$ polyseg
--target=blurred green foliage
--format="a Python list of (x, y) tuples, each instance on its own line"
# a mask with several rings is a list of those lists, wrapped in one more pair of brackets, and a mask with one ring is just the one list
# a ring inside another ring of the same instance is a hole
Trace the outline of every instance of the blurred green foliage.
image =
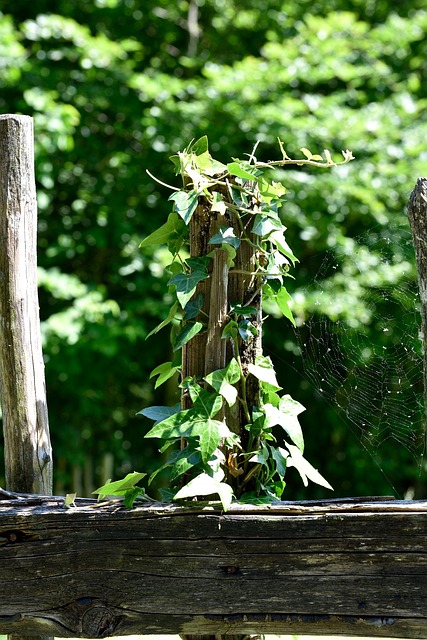
[[(250, 152), (259, 139), (258, 160), (279, 158), (275, 139), (280, 136), (291, 156), (304, 146), (313, 151), (351, 149), (357, 159), (351, 165), (323, 173), (301, 170), (276, 172), (290, 190), (289, 201), (282, 210), (290, 242), (301, 262), (295, 283), (299, 319), (318, 312), (315, 295), (305, 295), (305, 286), (316, 278), (324, 250), (340, 253), (340, 268), (323, 281), (322, 311), (343, 324), (361, 329), (373, 346), (384, 339), (364, 302), (366, 295), (386, 287), (399, 290), (403, 280), (417, 281), (412, 248), (407, 239), (406, 203), (417, 177), (425, 173), (427, 126), (427, 13), (423, 0), (392, 4), (384, 0), (177, 0), (54, 0), (0, 2), (0, 110), (4, 113), (24, 113), (34, 116), (36, 170), (38, 183), (40, 295), (50, 419), (56, 462), (57, 489), (73, 489), (72, 470), (91, 462), (94, 485), (100, 484), (104, 457), (113, 454), (115, 476), (135, 469), (150, 471), (155, 453), (141, 437), (149, 426), (134, 414), (148, 404), (172, 404), (177, 400), (168, 388), (154, 391), (148, 372), (171, 357), (161, 333), (145, 343), (145, 337), (167, 313), (169, 304), (164, 267), (168, 262), (165, 249), (138, 248), (140, 241), (160, 225), (170, 211), (169, 192), (147, 177), (146, 168), (169, 184), (175, 180), (168, 156), (207, 133), (213, 154), (221, 161)], [(268, 322), (264, 344), (273, 357), (283, 388), (307, 407), (305, 423), (307, 454), (340, 495), (390, 494), (392, 488), (345, 421), (293, 367), (294, 338), (283, 319)], [(423, 493), (417, 467), (406, 448), (391, 440), (375, 458), (400, 494), (415, 486)], [(392, 315), (392, 326), (404, 325), (409, 349), (419, 349), (416, 320), (408, 327), (408, 317), (404, 313)], [(316, 488), (304, 491), (289, 484), (288, 498), (318, 497)], [(384, 314), (391, 317), (390, 305), (379, 298)], [(385, 242), (371, 242), (373, 234)]]

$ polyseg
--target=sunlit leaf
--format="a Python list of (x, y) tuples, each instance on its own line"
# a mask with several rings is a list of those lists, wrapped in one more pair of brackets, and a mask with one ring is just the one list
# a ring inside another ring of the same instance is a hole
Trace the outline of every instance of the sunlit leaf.
[(151, 406), (141, 410), (136, 415), (142, 415), (158, 423), (180, 412), (182, 404), (178, 403), (173, 406)]
[(293, 466), (297, 469), (305, 486), (308, 486), (308, 479), (315, 483), (328, 489), (333, 490), (332, 486), (320, 474), (303, 456), (299, 448), (293, 445), (287, 444), (290, 455), (287, 459), (287, 466), (289, 467)]
[(229, 244), (236, 249), (240, 246), (241, 242), (240, 238), (236, 236), (233, 228), (229, 227), (221, 226), (218, 232), (209, 240), (209, 244)]
[(255, 364), (251, 363), (248, 366), (249, 372), (262, 382), (265, 382), (279, 390), (281, 387), (278, 385), (274, 368), (269, 357), (265, 356), (257, 356), (255, 360)]
[(235, 358), (233, 358), (225, 368), (212, 372), (203, 378), (220, 394), (224, 397), (229, 406), (233, 406), (237, 399), (237, 389), (233, 385), (239, 381), (240, 377), (240, 368)]
[(113, 482), (109, 482), (92, 492), (93, 494), (101, 496), (116, 495), (123, 495), (129, 489), (133, 487), (142, 479), (147, 475), (144, 473), (133, 472), (126, 475), (123, 479)]
[(227, 511), (232, 501), (233, 493), (230, 485), (220, 482), (206, 473), (202, 473), (192, 480), (175, 494), (174, 499), (177, 500), (192, 497), (200, 496), (219, 495), (225, 512)]
[(188, 192), (184, 191), (179, 191), (172, 194), (168, 199), (174, 201), (174, 209), (184, 221), (187, 226), (190, 221), (192, 216), (196, 209), (198, 204), (198, 193), (194, 189)]
[(167, 222), (143, 240), (139, 246), (142, 248), (148, 247), (159, 244), (168, 243), (183, 237), (187, 227), (175, 211), (169, 214)]

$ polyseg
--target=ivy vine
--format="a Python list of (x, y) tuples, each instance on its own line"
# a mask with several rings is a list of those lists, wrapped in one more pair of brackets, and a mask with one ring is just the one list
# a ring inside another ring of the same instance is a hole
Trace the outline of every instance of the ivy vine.
[[(306, 486), (309, 480), (330, 489), (330, 485), (304, 456), (304, 439), (298, 416), (305, 408), (286, 393), (282, 395), (272, 362), (260, 349), (262, 325), (261, 298), (276, 305), (287, 319), (295, 326), (291, 308), (291, 297), (284, 284), (298, 260), (286, 240), (286, 229), (279, 214), (286, 192), (284, 185), (269, 178), (274, 169), (288, 165), (330, 167), (353, 160), (351, 151), (343, 151), (343, 160), (336, 163), (326, 149), (321, 156), (302, 147), (302, 159), (290, 159), (279, 139), (281, 160), (263, 163), (256, 159), (254, 150), (247, 160), (234, 159), (226, 165), (214, 159), (209, 151), (205, 135), (171, 158), (182, 184), (179, 188), (170, 185), (172, 209), (167, 221), (141, 243), (141, 247), (166, 244), (174, 259), (167, 268), (170, 275), (168, 286), (174, 300), (167, 317), (148, 335), (153, 336), (170, 324), (173, 355), (171, 361), (160, 364), (151, 373), (156, 389), (178, 373), (183, 401), (171, 407), (151, 406), (138, 412), (155, 423), (144, 437), (161, 440), (161, 454), (169, 453), (168, 459), (149, 476), (135, 472), (116, 482), (103, 485), (96, 492), (99, 496), (122, 495), (129, 508), (136, 498), (149, 499), (145, 489), (137, 485), (145, 477), (149, 486), (159, 472), (168, 471), (170, 485), (163, 492), (165, 500), (183, 500), (217, 496), (226, 510), (233, 500), (256, 503), (280, 500), (285, 488), (285, 473), (294, 466)], [(182, 352), (191, 348), (192, 341), (212, 330), (209, 307), (201, 291), (203, 282), (212, 277), (213, 265), (220, 252), (226, 279), (232, 275), (248, 279), (254, 284), (246, 299), (231, 301), (220, 323), (220, 340), (227, 344), (225, 366), (197, 375), (183, 375)], [(189, 250), (189, 230), (200, 206), (204, 214), (222, 222), (209, 237), (206, 254), (192, 256)], [(243, 267), (236, 259), (244, 244), (250, 248), (251, 260)], [(254, 345), (251, 362), (243, 361), (244, 349)], [(252, 390), (248, 398), (248, 384)]]

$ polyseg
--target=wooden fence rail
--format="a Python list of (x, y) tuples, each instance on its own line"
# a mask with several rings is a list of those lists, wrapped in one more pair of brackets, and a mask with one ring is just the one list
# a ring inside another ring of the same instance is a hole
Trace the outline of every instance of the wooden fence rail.
[(101, 507), (89, 501), (78, 501), (76, 508), (64, 508), (63, 499), (34, 497), (0, 501), (0, 633), (39, 633), (68, 637), (100, 637), (129, 634), (203, 634), (280, 633), (339, 634), (419, 638), (427, 638), (427, 502), (376, 500), (285, 503), (264, 507), (235, 505), (226, 513), (211, 507), (189, 509), (156, 505), (127, 511), (116, 503)]

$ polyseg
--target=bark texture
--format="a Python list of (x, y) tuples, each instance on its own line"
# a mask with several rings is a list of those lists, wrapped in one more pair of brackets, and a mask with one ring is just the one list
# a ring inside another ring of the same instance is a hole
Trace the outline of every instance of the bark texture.
[(43, 360), (42, 355), (37, 287), (36, 243), (37, 216), (33, 150), (33, 121), (29, 116), (0, 115), (0, 399), (3, 415), (6, 479), (7, 487), (15, 491), (51, 494), (52, 487), (52, 456), (49, 433)]
[[(33, 119), (27, 116), (15, 115), (0, 115), (0, 404), (2, 408), (4, 441), (6, 486), (15, 491), (52, 494), (52, 454), (49, 431), (38, 305), (36, 251), (37, 214), (33, 146)], [(26, 640), (25, 636), (11, 635), (9, 640)], [(38, 640), (51, 640), (46, 636), (39, 636)]]
[(101, 637), (132, 634), (182, 634), (186, 636), (248, 635), (253, 633), (381, 636), (390, 637), (427, 638), (427, 502), (365, 499), (273, 504), (270, 508), (234, 504), (227, 513), (195, 504), (194, 509), (157, 505), (126, 510), (116, 503), (101, 508), (90, 501), (78, 500), (76, 508), (64, 508), (63, 499), (35, 497), (0, 500), (0, 633), (47, 633), (62, 637)]
[(413, 237), (418, 274), (419, 291), (421, 304), (422, 328), (423, 353), (424, 363), (424, 399), (426, 410), (426, 429), (427, 427), (427, 178), (419, 178), (414, 189), (411, 194), (408, 205), (408, 215)]

